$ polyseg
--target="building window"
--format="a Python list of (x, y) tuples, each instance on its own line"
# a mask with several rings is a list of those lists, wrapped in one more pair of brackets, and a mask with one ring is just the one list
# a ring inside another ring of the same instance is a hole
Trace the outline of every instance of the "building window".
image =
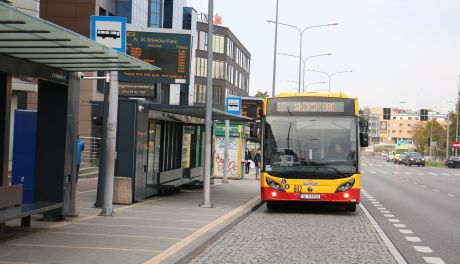
[(170, 28), (171, 30), (173, 23), (173, 6), (174, 8), (173, 0), (164, 0), (164, 15), (163, 24), (163, 28)]
[(201, 50), (206, 51), (207, 49), (207, 34), (208, 36), (207, 32), (201, 31), (199, 31), (199, 42), (198, 49)]
[(197, 58), (196, 61), (196, 76), (202, 77), (206, 77), (207, 75), (207, 59), (203, 58)]
[(391, 118), (394, 120), (396, 120), (396, 117), (394, 116)]
[[(206, 84), (201, 84), (197, 83), (196, 85), (195, 83), (195, 98), (194, 102), (198, 104), (205, 104), (206, 102)], [(219, 105), (223, 104), (223, 102), (225, 87), (221, 86), (214, 86), (213, 93), (213, 104), (215, 105)]]
[(194, 102), (200, 104), (204, 104), (206, 101), (206, 86), (207, 85), (203, 84), (196, 83), (195, 86), (195, 95)]
[(234, 45), (233, 41), (229, 38), (227, 38), (227, 54), (230, 58), (234, 59)]
[(226, 62), (217, 61), (213, 61), (213, 78), (218, 79), (225, 79), (226, 71)]
[(150, 27), (156, 28), (160, 28), (161, 26), (161, 1), (159, 0), (150, 0), (149, 3), (149, 19), (148, 23)]
[(131, 23), (132, 13), (132, 0), (118, 0), (117, 3), (117, 15), (122, 17), (126, 17), (127, 19), (127, 23)]
[(213, 52), (218, 53), (225, 54), (225, 37), (220, 35), (213, 35)]

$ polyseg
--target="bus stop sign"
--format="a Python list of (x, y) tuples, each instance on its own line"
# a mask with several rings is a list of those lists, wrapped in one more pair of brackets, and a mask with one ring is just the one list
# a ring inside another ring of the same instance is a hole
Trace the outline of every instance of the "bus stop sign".
[(453, 142), (452, 145), (453, 148), (456, 149), (460, 149), (460, 142)]
[(230, 114), (239, 115), (241, 115), (242, 97), (227, 97), (226, 100), (226, 112)]
[(102, 16), (91, 16), (91, 39), (96, 42), (118, 51), (122, 53), (126, 53), (126, 25), (127, 21), (126, 17)]

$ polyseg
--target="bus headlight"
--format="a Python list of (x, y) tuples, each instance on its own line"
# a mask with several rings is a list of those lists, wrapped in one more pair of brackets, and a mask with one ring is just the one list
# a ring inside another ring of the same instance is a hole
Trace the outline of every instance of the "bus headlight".
[(271, 179), (267, 177), (266, 178), (266, 183), (272, 188), (278, 191), (286, 192), (284, 191), (286, 190), (282, 187), (283, 186), (279, 184)]
[(349, 181), (341, 185), (337, 188), (336, 193), (339, 192), (343, 192), (353, 187), (354, 183), (355, 183), (355, 179), (354, 178)]

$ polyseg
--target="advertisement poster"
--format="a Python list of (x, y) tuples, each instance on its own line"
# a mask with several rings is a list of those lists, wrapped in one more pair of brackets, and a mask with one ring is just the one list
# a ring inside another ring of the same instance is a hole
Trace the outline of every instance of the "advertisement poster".
[[(241, 161), (240, 157), (238, 155), (238, 137), (230, 137), (229, 140), (228, 149), (229, 155), (227, 177), (240, 177), (239, 172), (239, 168)], [(215, 176), (219, 177), (223, 177), (224, 167), (224, 159), (225, 141), (225, 137), (216, 137), (215, 157), (214, 172)]]

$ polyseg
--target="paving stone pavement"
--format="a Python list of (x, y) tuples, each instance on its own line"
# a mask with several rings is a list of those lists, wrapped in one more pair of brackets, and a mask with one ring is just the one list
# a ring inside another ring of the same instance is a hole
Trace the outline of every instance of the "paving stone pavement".
[(204, 250), (190, 263), (325, 263), (396, 263), (386, 246), (362, 211), (358, 208), (356, 213), (349, 213), (337, 208), (327, 207), (308, 207), (296, 205), (281, 211), (268, 211), (265, 205), (240, 223)]

